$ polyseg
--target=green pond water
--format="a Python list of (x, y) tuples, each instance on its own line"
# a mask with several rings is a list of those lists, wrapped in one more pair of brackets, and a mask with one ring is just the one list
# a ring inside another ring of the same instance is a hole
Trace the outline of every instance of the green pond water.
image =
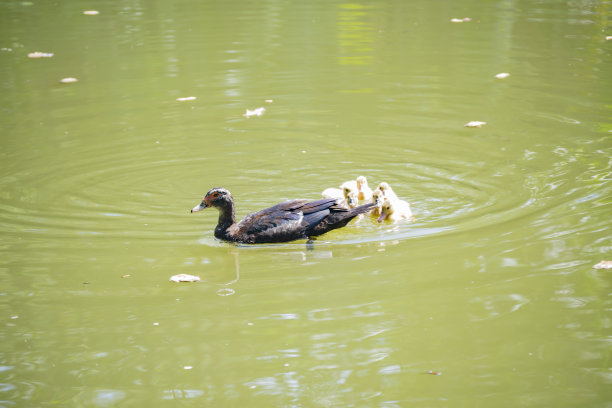
[[(600, 260), (611, 260), (612, 86), (610, 2), (585, 0), (395, 1), (15, 1), (0, 4), (0, 407), (612, 407), (612, 270), (592, 268)], [(214, 239), (217, 211), (189, 212), (212, 186), (226, 186), (235, 197), (238, 218), (290, 198), (319, 198), (322, 189), (365, 175), (373, 187), (386, 180), (400, 197), (412, 203), (415, 221), (389, 224), (365, 218), (323, 236), (310, 245), (304, 241), (270, 245), (232, 245)], [(171, 283), (168, 278), (180, 272), (200, 276), (199, 283)], [(247, 109), (266, 108), (262, 116), (243, 117)], [(49, 58), (28, 58), (35, 51), (54, 54)], [(487, 122), (480, 128), (464, 127), (470, 120)], [(59, 83), (70, 76), (79, 82)]]

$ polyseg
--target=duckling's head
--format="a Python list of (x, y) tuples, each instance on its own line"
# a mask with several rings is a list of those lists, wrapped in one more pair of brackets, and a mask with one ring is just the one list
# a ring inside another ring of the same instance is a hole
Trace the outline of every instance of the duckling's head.
[(381, 223), (386, 219), (390, 217), (393, 214), (394, 210), (392, 203), (387, 199), (385, 199), (381, 207), (380, 214), (380, 215), (377, 221)]
[(349, 208), (353, 208), (357, 207), (358, 203), (358, 194), (354, 191), (349, 191), (346, 198), (347, 200), (347, 204)]
[(391, 189), (390, 185), (386, 182), (381, 182), (378, 187), (383, 193), (384, 194), (388, 191), (392, 190)]
[(365, 176), (358, 176), (356, 180), (357, 186), (359, 190), (362, 190), (362, 187), (367, 187), (368, 185), (367, 180)]
[(358, 194), (351, 185), (346, 184), (342, 186), (344, 197), (348, 199), (349, 195), (352, 193)]
[(384, 195), (383, 191), (379, 188), (377, 188), (372, 194), (372, 201), (376, 206), (380, 208), (382, 205), (384, 201)]

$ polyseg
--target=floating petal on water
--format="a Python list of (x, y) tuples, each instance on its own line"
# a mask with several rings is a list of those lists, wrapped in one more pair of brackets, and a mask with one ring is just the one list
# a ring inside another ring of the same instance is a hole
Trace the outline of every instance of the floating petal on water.
[(67, 77), (60, 80), (61, 83), (74, 83), (78, 81), (78, 79), (73, 77)]
[(242, 115), (248, 118), (252, 116), (262, 116), (266, 109), (264, 107), (260, 107), (252, 110), (247, 109), (245, 114)]
[(494, 76), (497, 77), (495, 78), (502, 79), (506, 78), (511, 75), (508, 73), (500, 73)]
[(486, 124), (486, 122), (476, 121), (471, 121), (464, 125), (466, 127), (482, 127), (482, 125)]
[(54, 54), (52, 53), (48, 53), (36, 51), (36, 52), (29, 53), (28, 56), (30, 58), (49, 58), (53, 57)]
[(457, 18), (453, 18), (452, 17), (451, 22), (456, 23), (468, 22), (472, 20), (471, 18), (467, 17), (461, 19)]
[(169, 280), (173, 282), (197, 282), (201, 279), (197, 276), (185, 274), (178, 274), (178, 275), (171, 276)]
[(191, 96), (187, 97), (182, 97), (175, 99), (178, 101), (189, 101), (197, 99), (198, 98), (194, 96)]
[(86, 10), (88, 11), (83, 11), (83, 14), (88, 15), (98, 15), (99, 13), (99, 11), (95, 10)]
[(603, 260), (593, 266), (593, 268), (598, 269), (612, 269), (612, 261), (607, 261)]

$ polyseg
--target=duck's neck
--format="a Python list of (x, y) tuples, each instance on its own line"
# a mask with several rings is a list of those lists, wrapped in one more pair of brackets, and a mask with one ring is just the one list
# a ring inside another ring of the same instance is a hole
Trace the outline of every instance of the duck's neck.
[(232, 201), (226, 205), (222, 207), (218, 207), (219, 213), (218, 223), (215, 229), (215, 237), (222, 239), (232, 239), (228, 230), (235, 222), (235, 214), (234, 205)]

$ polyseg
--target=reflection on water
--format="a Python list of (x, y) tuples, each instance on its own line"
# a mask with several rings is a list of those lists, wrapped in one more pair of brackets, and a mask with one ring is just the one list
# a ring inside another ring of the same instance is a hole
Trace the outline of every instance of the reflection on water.
[(369, 20), (370, 15), (369, 11), (374, 7), (355, 3), (346, 3), (338, 5), (338, 41), (340, 50), (338, 60), (340, 65), (366, 65), (371, 63), (373, 56), (374, 28)]

